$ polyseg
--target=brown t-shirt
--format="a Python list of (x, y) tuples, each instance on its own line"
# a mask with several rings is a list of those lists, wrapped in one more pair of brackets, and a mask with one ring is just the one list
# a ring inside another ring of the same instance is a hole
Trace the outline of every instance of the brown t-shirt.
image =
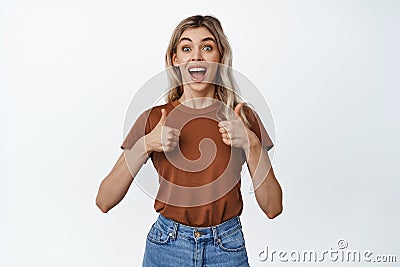
[[(233, 217), (242, 213), (243, 203), (240, 188), (241, 170), (245, 160), (245, 154), (241, 148), (231, 147), (223, 143), (219, 130), (218, 123), (221, 119), (220, 112), (222, 105), (218, 100), (206, 108), (194, 109), (175, 101), (162, 105), (156, 106), (143, 112), (137, 119), (122, 144), (121, 149), (130, 149), (140, 137), (151, 132), (160, 120), (162, 107), (167, 110), (167, 117), (165, 126), (180, 129), (179, 144), (172, 152), (151, 152), (150, 157), (159, 177), (159, 187), (154, 206), (155, 210), (167, 217), (183, 224), (198, 227), (206, 227), (219, 224)], [(264, 148), (268, 150), (272, 148), (273, 144), (258, 115), (247, 107), (243, 107), (251, 126), (250, 129), (256, 134)]]

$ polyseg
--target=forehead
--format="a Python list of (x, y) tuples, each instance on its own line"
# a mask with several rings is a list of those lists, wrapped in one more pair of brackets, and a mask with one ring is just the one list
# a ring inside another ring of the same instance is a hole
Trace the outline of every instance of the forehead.
[(205, 27), (201, 26), (202, 27), (190, 28), (185, 30), (182, 34), (179, 39), (180, 40), (183, 38), (188, 38), (192, 40), (193, 42), (198, 41), (200, 41), (207, 37), (210, 37), (215, 40), (215, 38), (213, 34)]

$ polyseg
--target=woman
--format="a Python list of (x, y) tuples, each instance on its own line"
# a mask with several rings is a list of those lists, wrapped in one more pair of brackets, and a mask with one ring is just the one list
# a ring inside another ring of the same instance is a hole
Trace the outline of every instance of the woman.
[(231, 48), (219, 21), (215, 17), (198, 15), (184, 19), (174, 30), (166, 55), (166, 65), (172, 86), (167, 95), (167, 103), (144, 111), (137, 119), (121, 146), (124, 150), (110, 174), (102, 181), (96, 200), (97, 206), (105, 213), (122, 200), (134, 178), (141, 167), (150, 157), (159, 175), (159, 189), (153, 206), (159, 214), (157, 221), (152, 226), (147, 236), (143, 266), (249, 266), (240, 217), (243, 207), (243, 203), (240, 188), (240, 174), (243, 163), (247, 163), (255, 190), (256, 200), (267, 217), (272, 219), (282, 212), (282, 191), (270, 164), (267, 151), (272, 148), (273, 144), (257, 115), (251, 108), (240, 100), (230, 69), (232, 62)]

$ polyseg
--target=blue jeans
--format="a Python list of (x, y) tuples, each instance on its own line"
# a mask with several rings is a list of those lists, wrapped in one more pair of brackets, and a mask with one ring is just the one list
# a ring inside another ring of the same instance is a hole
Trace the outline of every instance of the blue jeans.
[(142, 266), (147, 267), (171, 267), (175, 266), (184, 267), (194, 266), (221, 267), (225, 266), (234, 267), (242, 267), (249, 266), (248, 259), (242, 227), (239, 216), (236, 216), (216, 226), (204, 227), (193, 227), (182, 224), (165, 217), (160, 213), (157, 220), (151, 227), (147, 237), (143, 262)]

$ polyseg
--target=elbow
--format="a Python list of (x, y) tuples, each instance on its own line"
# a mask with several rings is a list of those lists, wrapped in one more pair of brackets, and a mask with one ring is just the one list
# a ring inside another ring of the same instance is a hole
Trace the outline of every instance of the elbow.
[(280, 197), (277, 199), (266, 198), (259, 194), (257, 196), (257, 191), (256, 194), (256, 199), (259, 205), (259, 206), (263, 212), (269, 219), (273, 219), (275, 218), (283, 212), (283, 209), (282, 198)]
[(282, 213), (283, 209), (283, 207), (281, 206), (279, 207), (271, 208), (266, 210), (265, 213), (269, 219), (273, 219), (275, 218)]
[(109, 210), (109, 208), (97, 198), (96, 199), (96, 205), (103, 213), (107, 213)]

